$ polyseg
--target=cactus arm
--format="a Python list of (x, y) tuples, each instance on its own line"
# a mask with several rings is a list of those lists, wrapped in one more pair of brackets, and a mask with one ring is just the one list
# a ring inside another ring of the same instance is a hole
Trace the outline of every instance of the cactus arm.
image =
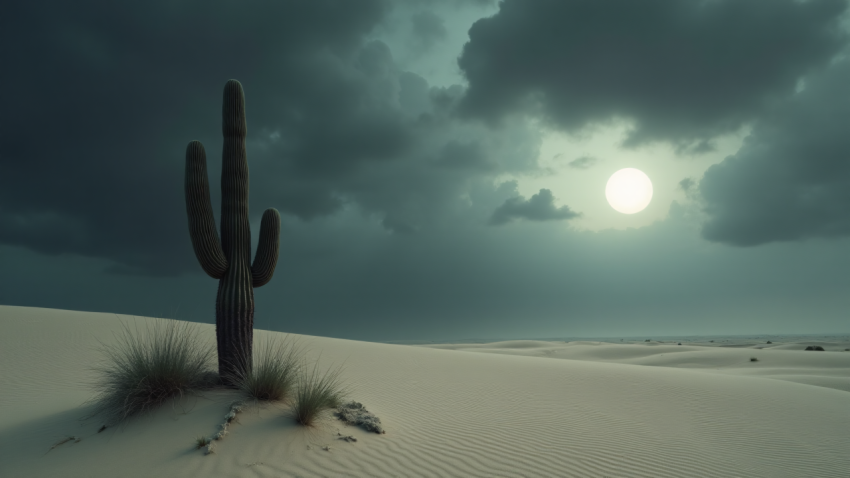
[(277, 263), (279, 251), (280, 219), (279, 212), (273, 208), (269, 208), (264, 212), (260, 227), (260, 234), (258, 246), (252, 266), (252, 286), (255, 288), (263, 286), (271, 280)]
[(208, 275), (215, 279), (223, 278), (228, 266), (228, 262), (224, 254), (217, 232), (210, 199), (206, 162), (205, 150), (201, 142), (192, 140), (187, 147), (186, 154), (185, 185), (185, 194), (191, 241), (196, 256), (201, 266)]

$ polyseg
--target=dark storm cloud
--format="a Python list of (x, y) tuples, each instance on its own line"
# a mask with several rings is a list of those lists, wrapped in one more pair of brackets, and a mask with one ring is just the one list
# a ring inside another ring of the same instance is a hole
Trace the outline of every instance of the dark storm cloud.
[(213, 207), (217, 217), (220, 209), (221, 100), (224, 83), (232, 78), (242, 81), (246, 97), (251, 214), (255, 222), (268, 206), (307, 221), (334, 214), (353, 202), (369, 215), (377, 215), (391, 232), (411, 232), (440, 219), (441, 212), (458, 206), (462, 191), (484, 171), (509, 171), (533, 168), (539, 136), (521, 127), (508, 128), (500, 137), (491, 137), (483, 127), (458, 125), (446, 115), (462, 93), (461, 87), (435, 88), (413, 73), (399, 71), (386, 44), (364, 38), (384, 18), (390, 3), (377, 0), (219, 3), (158, 1), (123, 4), (92, 1), (22, 4), (0, 20), (4, 74), (0, 79), (4, 91), (0, 124), (0, 243), (23, 246), (43, 254), (74, 254), (114, 261), (108, 272), (154, 276), (200, 273), (188, 238), (183, 183), (185, 146), (192, 140), (202, 140), (206, 149)]
[[(247, 89), (249, 128), (267, 114), (260, 101), (263, 84), (276, 83), (280, 96), (292, 98), (295, 92), (313, 99), (325, 90), (307, 75), (329, 71), (310, 59), (325, 49), (349, 56), (360, 37), (380, 19), (385, 5), (380, 1), (368, 0), (357, 2), (280, 2), (273, 5), (258, 2), (226, 3), (157, 1), (119, 4), (94, 1), (21, 3), (11, 15), (5, 15), (0, 33), (4, 71), (0, 83), (3, 89), (0, 146), (0, 205), (0, 242), (27, 246), (41, 253), (68, 253), (111, 258), (129, 267), (154, 275), (170, 275), (188, 267), (193, 258), (174, 245), (176, 236), (186, 234), (181, 165), (186, 145), (192, 139), (204, 139), (211, 164), (216, 164), (215, 143), (221, 143), (220, 106), (223, 84), (232, 77), (240, 79)], [(312, 209), (329, 209), (327, 193), (304, 199)], [(366, 135), (382, 120), (380, 116), (356, 124)], [(379, 153), (398, 146), (366, 146)], [(217, 168), (211, 167), (213, 190), (218, 184)], [(298, 101), (290, 101), (290, 112), (297, 115)]]
[(505, 224), (515, 219), (524, 219), (536, 221), (567, 220), (581, 215), (566, 206), (556, 207), (554, 203), (555, 199), (550, 189), (540, 189), (539, 193), (534, 195), (528, 200), (521, 196), (512, 197), (508, 199), (494, 211), (489, 222), (492, 226)]
[(838, 18), (848, 4), (842, 0), (744, 0), (685, 1), (677, 0), (563, 0), (537, 1), (505, 0), (496, 15), (477, 21), (469, 30), (470, 39), (457, 62), (470, 83), (459, 113), (494, 123), (512, 111), (523, 110), (541, 115), (554, 125), (567, 130), (577, 130), (586, 125), (623, 117), (636, 123), (625, 143), (626, 147), (657, 140), (670, 141), (680, 149), (695, 153), (712, 150), (711, 137), (734, 131), (763, 112), (773, 102), (793, 94), (798, 78), (833, 57), (844, 42), (844, 33), (839, 33)]
[(486, 7), (492, 6), (498, 2), (498, 0), (407, 0), (403, 2), (400, 2), (399, 6), (413, 6), (417, 8), (431, 8), (452, 7), (456, 8), (465, 6)]
[(850, 236), (850, 136), (847, 129), (850, 124), (850, 60), (844, 58), (824, 71), (806, 78), (805, 89), (788, 102), (777, 106), (765, 119), (757, 123), (739, 151), (706, 171), (699, 187), (709, 219), (703, 226), (703, 236), (709, 240), (744, 246), (756, 245), (774, 241), (786, 241), (817, 237)]
[(445, 38), (448, 33), (441, 18), (429, 10), (415, 13), (411, 16), (412, 30), (420, 50), (427, 50), (435, 43)]
[(687, 193), (691, 191), (694, 187), (696, 185), (696, 181), (692, 178), (688, 177), (683, 179), (678, 183), (679, 189)]
[(495, 169), (495, 165), (485, 156), (479, 144), (475, 142), (471, 143), (465, 143), (455, 140), (450, 140), (443, 148), (438, 163), (448, 168), (469, 169), (478, 169), (486, 171)]
[(598, 161), (597, 158), (589, 156), (583, 156), (573, 160), (568, 163), (569, 167), (576, 169), (588, 169), (592, 166)]
[(421, 114), (426, 113), (431, 109), (431, 101), (429, 97), (429, 86), (427, 81), (417, 74), (410, 72), (403, 72), (398, 76), (399, 86), (399, 104), (402, 109), (412, 116), (417, 117)]

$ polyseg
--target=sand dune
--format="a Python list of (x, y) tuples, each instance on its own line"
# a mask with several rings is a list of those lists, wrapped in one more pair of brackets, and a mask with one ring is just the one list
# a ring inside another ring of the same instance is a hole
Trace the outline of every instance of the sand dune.
[[(705, 372), (770, 378), (820, 386), (850, 392), (850, 350), (850, 341), (777, 343), (771, 344), (760, 343), (730, 347), (712, 344), (697, 345), (653, 342), (648, 343), (624, 344), (597, 342), (555, 342), (522, 340), (524, 341), (506, 341), (488, 344), (450, 344), (428, 345), (427, 348), (587, 361), (663, 367), (698, 369)], [(821, 345), (827, 352), (803, 352), (808, 345)]]
[[(99, 359), (97, 338), (108, 343), (121, 328), (120, 320), (141, 323), (157, 319), (0, 305), (0, 477), (360, 476), (485, 477), (845, 477), (850, 466), (850, 394), (847, 386), (850, 352), (804, 352), (790, 348), (755, 349), (694, 346), (513, 341), (506, 343), (428, 347), (372, 343), (308, 336), (299, 339), (324, 366), (345, 363), (345, 380), (355, 388), (351, 396), (379, 416), (387, 433), (383, 435), (368, 433), (329, 418), (317, 429), (305, 429), (293, 423), (285, 408), (267, 406), (246, 411), (212, 456), (193, 449), (193, 437), (216, 430), (232, 397), (228, 392), (210, 392), (181, 400), (125, 427), (97, 433), (100, 421), (78, 419), (88, 410), (81, 404), (90, 397), (91, 366)], [(81, 437), (48, 451), (52, 445), (67, 435)], [(356, 444), (338, 440), (337, 432), (358, 438)], [(204, 324), (203, 329), (212, 340), (214, 327)], [(257, 331), (259, 337), (277, 332)]]

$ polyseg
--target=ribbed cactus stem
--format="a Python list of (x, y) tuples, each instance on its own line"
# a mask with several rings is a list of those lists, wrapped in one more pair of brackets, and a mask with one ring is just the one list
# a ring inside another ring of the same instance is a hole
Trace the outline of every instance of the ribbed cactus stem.
[(221, 185), (222, 190), (221, 229), (221, 243), (217, 235), (209, 194), (205, 150), (199, 141), (190, 141), (186, 153), (185, 189), (190, 235), (195, 253), (204, 271), (219, 282), (216, 304), (216, 333), (220, 376), (224, 383), (231, 384), (234, 377), (242, 375), (250, 370), (252, 353), (254, 304), (253, 289), (269, 282), (275, 270), (279, 249), (280, 216), (276, 209), (270, 208), (264, 212), (260, 227), (260, 238), (254, 264), (250, 264), (251, 250), (248, 199), (249, 180), (246, 150), (246, 137), (247, 131), (244, 94), (241, 84), (235, 80), (229, 80), (224, 88), (222, 133), (224, 137)]

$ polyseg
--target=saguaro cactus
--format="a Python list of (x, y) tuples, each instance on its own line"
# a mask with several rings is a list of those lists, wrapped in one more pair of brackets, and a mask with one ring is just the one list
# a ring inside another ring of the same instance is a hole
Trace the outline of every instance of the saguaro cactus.
[(254, 304), (253, 289), (269, 282), (275, 270), (279, 251), (280, 215), (275, 208), (266, 209), (261, 220), (259, 244), (253, 264), (250, 264), (251, 248), (248, 200), (249, 180), (246, 150), (246, 135), (247, 131), (244, 92), (238, 80), (229, 80), (224, 87), (222, 132), (224, 137), (221, 183), (222, 192), (221, 227), (221, 243), (218, 237), (210, 199), (204, 146), (198, 141), (190, 142), (186, 151), (185, 192), (190, 234), (195, 254), (203, 270), (211, 277), (219, 280), (216, 304), (216, 328), (219, 374), (224, 384), (232, 384), (232, 379), (250, 370), (252, 353)]

